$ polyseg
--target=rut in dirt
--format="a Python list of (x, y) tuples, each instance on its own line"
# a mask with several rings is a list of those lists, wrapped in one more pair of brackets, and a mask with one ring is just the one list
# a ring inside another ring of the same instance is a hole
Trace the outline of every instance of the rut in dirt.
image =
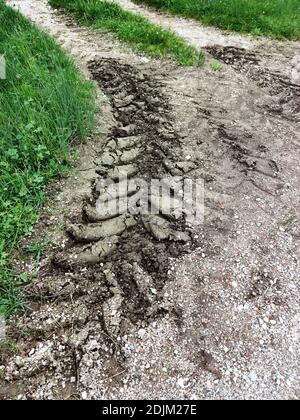
[[(130, 65), (122, 63), (115, 59), (103, 59), (93, 61), (88, 65), (93, 77), (99, 84), (102, 90), (111, 100), (113, 115), (116, 122), (109, 135), (103, 149), (95, 161), (95, 170), (98, 175), (92, 187), (90, 199), (82, 204), (82, 220), (70, 220), (67, 224), (67, 232), (70, 238), (68, 249), (56, 255), (53, 261), (54, 268), (65, 272), (82, 267), (86, 267), (90, 276), (97, 277), (107, 288), (108, 292), (103, 302), (103, 326), (111, 334), (115, 335), (119, 333), (122, 314), (129, 318), (131, 322), (152, 318), (171, 309), (164, 305), (162, 293), (163, 288), (169, 277), (169, 258), (176, 258), (192, 249), (194, 245), (192, 225), (187, 223), (185, 209), (182, 203), (183, 184), (190, 171), (196, 169), (197, 163), (192, 160), (182, 161), (181, 139), (179, 134), (174, 130), (170, 106), (162, 91), (162, 86), (160, 82)], [(154, 178), (163, 182), (164, 188), (155, 190), (146, 188)], [(155, 208), (155, 214), (150, 213)]]
[(277, 41), (277, 46), (272, 45), (267, 38), (256, 39), (251, 36), (241, 35), (237, 33), (229, 33), (213, 27), (202, 26), (200, 22), (190, 19), (177, 17), (161, 11), (157, 11), (140, 4), (136, 4), (130, 0), (116, 0), (119, 4), (127, 10), (143, 16), (153, 23), (172, 30), (197, 49), (206, 51), (210, 57), (217, 59), (249, 77), (258, 87), (265, 90), (276, 99), (276, 103), (266, 106), (268, 112), (290, 120), (300, 121), (300, 88), (299, 75), (296, 80), (292, 80), (293, 59), (299, 60), (299, 45), (286, 42), (281, 44)]
[(206, 50), (210, 55), (226, 64), (231, 66), (238, 72), (245, 74), (261, 88), (266, 89), (272, 96), (277, 97), (277, 103), (273, 107), (269, 107), (268, 111), (272, 112), (292, 120), (299, 120), (300, 116), (300, 86), (297, 84), (292, 82), (289, 77), (281, 73), (277, 73), (262, 65), (260, 55), (253, 51), (249, 51), (243, 48), (214, 46), (212, 47), (207, 47)]
[[(125, 355), (115, 338), (127, 333), (133, 325), (148, 322), (167, 313), (173, 313), (180, 318), (180, 313), (164, 296), (164, 285), (173, 278), (169, 261), (193, 250), (198, 244), (193, 235), (193, 228), (188, 222), (186, 216), (176, 205), (181, 196), (176, 194), (182, 187), (184, 180), (198, 165), (192, 159), (182, 161), (181, 137), (174, 128), (171, 107), (163, 91), (164, 85), (148, 70), (142, 71), (135, 66), (126, 64), (116, 59), (105, 58), (90, 62), (89, 68), (93, 77), (110, 100), (115, 123), (94, 162), (95, 178), (90, 191), (90, 199), (82, 201), (82, 217), (74, 216), (67, 221), (66, 230), (69, 240), (63, 251), (57, 252), (51, 262), (43, 270), (43, 281), (34, 283), (26, 288), (26, 296), (31, 308), (24, 320), (20, 319), (12, 326), (10, 334), (29, 347), (36, 341), (40, 343), (32, 356), (34, 360), (28, 364), (22, 359), (17, 371), (8, 369), (7, 377), (12, 381), (22, 378), (34, 378), (39, 375), (48, 375), (51, 383), (51, 368), (72, 379), (75, 386), (88, 363), (85, 359), (96, 336), (98, 345), (110, 354), (110, 361), (103, 369), (103, 375), (108, 371), (110, 377), (124, 368)], [(146, 186), (154, 178), (163, 179), (167, 186), (166, 190), (173, 198), (173, 208), (167, 209), (165, 195), (141, 195), (140, 180)], [(132, 204), (132, 212), (120, 205), (111, 212), (110, 201), (121, 203), (126, 197)], [(125, 180), (138, 180), (120, 196), (120, 185)], [(104, 189), (98, 187), (107, 179), (117, 181), (114, 185)], [(150, 205), (157, 206), (157, 214), (143, 214)]]

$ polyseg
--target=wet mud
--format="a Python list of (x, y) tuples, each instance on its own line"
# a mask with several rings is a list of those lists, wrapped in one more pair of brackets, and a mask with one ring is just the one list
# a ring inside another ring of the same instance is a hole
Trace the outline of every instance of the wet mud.
[[(133, 66), (114, 59), (103, 59), (89, 62), (89, 68), (94, 79), (98, 82), (101, 89), (109, 98), (115, 122), (102, 149), (94, 159), (95, 171), (97, 175), (91, 188), (90, 198), (82, 203), (82, 220), (68, 220), (66, 230), (70, 238), (69, 242), (64, 251), (56, 254), (52, 263), (54, 269), (66, 271), (86, 266), (92, 276), (96, 276), (107, 288), (107, 296), (102, 303), (104, 307), (103, 322), (108, 333), (118, 334), (122, 316), (133, 322), (143, 319), (152, 318), (168, 309), (164, 304), (161, 292), (168, 278), (168, 259), (191, 251), (197, 242), (193, 238), (193, 227), (187, 224), (182, 207), (182, 198), (176, 193), (183, 188), (183, 181), (190, 169), (197, 166), (197, 162), (181, 161), (182, 153), (180, 135), (175, 131), (168, 101), (162, 91), (161, 83)], [(153, 179), (165, 181), (166, 189), (155, 191), (149, 188)], [(117, 320), (112, 321), (107, 312), (115, 313)], [(176, 173), (176, 189), (172, 184)]]

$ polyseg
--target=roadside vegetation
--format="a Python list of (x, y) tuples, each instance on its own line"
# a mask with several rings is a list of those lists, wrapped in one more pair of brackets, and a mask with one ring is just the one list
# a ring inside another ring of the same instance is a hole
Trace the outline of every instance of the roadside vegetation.
[(92, 84), (84, 80), (71, 60), (63, 52), (56, 43), (30, 23), (17, 12), (8, 7), (0, 0), (0, 55), (4, 56), (6, 64), (6, 79), (0, 79), (0, 180), (1, 184), (0, 203), (0, 314), (8, 315), (23, 306), (18, 292), (19, 286), (28, 279), (13, 270), (12, 253), (22, 236), (30, 234), (33, 225), (38, 219), (38, 211), (45, 198), (45, 187), (49, 181), (60, 175), (70, 167), (70, 143), (74, 140), (83, 140), (92, 127), (94, 115), (94, 89)]
[(181, 15), (199, 20), (206, 25), (213, 25), (223, 29), (246, 33), (251, 33), (255, 35), (264, 35), (280, 39), (300, 39), (300, 0), (133, 0), (139, 4), (144, 3), (170, 12), (177, 15)]
[(134, 13), (126, 11), (117, 4), (110, 1), (100, 0), (49, 0), (50, 5), (56, 8), (62, 8), (69, 12), (73, 13), (77, 19), (81, 24), (88, 25), (113, 32), (122, 41), (127, 43), (136, 50), (147, 54), (152, 57), (167, 59), (171, 59), (184, 66), (198, 65), (202, 65), (204, 61), (204, 55), (189, 45), (182, 39), (171, 32), (151, 23), (143, 17)]

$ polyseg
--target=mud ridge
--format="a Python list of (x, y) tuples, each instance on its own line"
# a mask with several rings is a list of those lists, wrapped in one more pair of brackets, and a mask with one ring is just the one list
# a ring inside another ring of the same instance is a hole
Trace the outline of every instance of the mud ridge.
[[(132, 322), (150, 318), (169, 309), (165, 307), (161, 293), (168, 278), (168, 259), (189, 251), (193, 247), (192, 228), (188, 226), (180, 206), (181, 202), (177, 191), (182, 188), (183, 179), (190, 170), (197, 166), (196, 162), (182, 160), (180, 136), (173, 128), (170, 105), (162, 92), (161, 82), (132, 66), (109, 58), (90, 61), (89, 69), (93, 77), (99, 84), (101, 89), (110, 99), (115, 123), (103, 148), (94, 162), (97, 177), (92, 187), (90, 199), (83, 203), (82, 220), (69, 222), (66, 229), (70, 239), (67, 249), (54, 256), (53, 265), (63, 271), (79, 267), (87, 266), (90, 273), (97, 276), (108, 288), (108, 299), (103, 306), (103, 317), (106, 330), (115, 336), (121, 327), (121, 313)], [(162, 194), (146, 188), (150, 184), (152, 179), (164, 180), (166, 187)], [(145, 209), (149, 210), (155, 208), (156, 214), (144, 214)], [(172, 199), (172, 207), (168, 208), (169, 200), (168, 191)], [(114, 313), (113, 318), (108, 315)]]
[[(182, 161), (181, 138), (174, 128), (171, 107), (163, 91), (163, 85), (150, 73), (116, 59), (105, 58), (89, 62), (89, 69), (93, 77), (110, 100), (114, 123), (103, 146), (94, 158), (95, 179), (91, 187), (89, 199), (82, 199), (82, 217), (71, 216), (66, 223), (66, 235), (69, 239), (63, 250), (56, 252), (48, 267), (44, 268), (45, 274), (42, 282), (34, 283), (26, 288), (26, 295), (32, 307), (26, 315), (26, 325), (19, 317), (11, 333), (30, 348), (32, 342), (39, 341), (39, 345), (30, 356), (30, 367), (23, 368), (23, 358), (18, 358), (18, 370), (7, 369), (7, 377), (10, 381), (50, 374), (53, 369), (63, 371), (66, 377), (71, 377), (75, 386), (81, 367), (81, 361), (91, 350), (87, 350), (93, 337), (97, 337), (97, 345), (110, 352), (112, 364), (119, 369), (123, 369), (123, 352), (119, 348), (116, 338), (131, 329), (132, 324), (147, 322), (167, 313), (177, 312), (164, 297), (164, 287), (172, 278), (169, 260), (190, 252), (198, 243), (193, 237), (193, 227), (187, 223), (184, 212), (180, 211), (180, 192), (184, 178), (198, 163), (191, 160)], [(153, 178), (163, 181), (163, 193), (146, 188)], [(156, 209), (156, 214), (144, 214), (144, 209)], [(60, 353), (64, 354), (64, 366), (59, 360)], [(57, 311), (51, 312), (51, 307), (55, 301)], [(173, 201), (171, 208), (167, 207), (170, 196)], [(110, 202), (118, 203), (117, 207), (110, 208)]]

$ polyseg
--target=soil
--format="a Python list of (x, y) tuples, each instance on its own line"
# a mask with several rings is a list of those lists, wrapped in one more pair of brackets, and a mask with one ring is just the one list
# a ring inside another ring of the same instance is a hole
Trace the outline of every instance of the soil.
[[(83, 72), (97, 84), (98, 101), (101, 108), (95, 133), (86, 144), (78, 147), (80, 157), (74, 173), (56, 185), (54, 197), (46, 204), (32, 240), (49, 241), (38, 263), (24, 253), (17, 263), (21, 270), (36, 277), (24, 290), (29, 306), (27, 312), (10, 320), (8, 330), (9, 345), (1, 354), (0, 396), (4, 399), (295, 399), (300, 398), (299, 361), (300, 308), (299, 295), (299, 147), (300, 87), (294, 69), (295, 57), (300, 54), (299, 42), (280, 42), (229, 34), (210, 28), (202, 28), (198, 23), (154, 12), (123, 0), (118, 2), (183, 35), (192, 45), (206, 49), (207, 57), (205, 68), (184, 68), (135, 54), (109, 34), (77, 26), (71, 18), (51, 9), (44, 0), (8, 1), (59, 41), (76, 60)], [(99, 205), (109, 196), (121, 201), (129, 195), (135, 209), (140, 188), (135, 184), (123, 195), (116, 189), (102, 191), (100, 181), (106, 178), (118, 179), (125, 172), (148, 185), (153, 178), (166, 179), (176, 176), (180, 185), (184, 178), (205, 179), (205, 222), (199, 226), (191, 225), (184, 214), (160, 211), (156, 216), (145, 217), (138, 212), (127, 214), (119, 208), (112, 213), (99, 212)], [(210, 64), (217, 59), (223, 64), (221, 71), (214, 71)]]

